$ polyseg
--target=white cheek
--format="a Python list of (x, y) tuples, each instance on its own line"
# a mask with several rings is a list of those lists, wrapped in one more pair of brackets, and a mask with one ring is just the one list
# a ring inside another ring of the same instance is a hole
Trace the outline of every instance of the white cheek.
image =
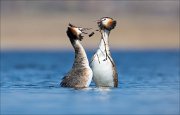
[(107, 25), (109, 21), (107, 18), (105, 21), (104, 19), (103, 23), (102, 21), (103, 25)]
[(75, 28), (75, 30), (77, 33), (77, 35), (81, 34), (82, 32), (77, 28)]

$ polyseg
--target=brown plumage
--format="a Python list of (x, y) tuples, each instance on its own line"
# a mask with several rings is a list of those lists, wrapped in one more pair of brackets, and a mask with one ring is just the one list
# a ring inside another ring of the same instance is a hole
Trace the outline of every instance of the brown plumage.
[[(112, 65), (113, 71), (113, 75), (114, 87), (118, 87), (118, 75), (115, 65), (114, 61)], [(113, 65), (114, 65), (114, 66), (113, 67)]]
[(71, 70), (65, 75), (60, 84), (63, 87), (77, 88), (81, 88), (88, 87), (92, 78), (92, 71), (90, 67), (89, 68), (89, 64), (86, 53), (83, 47), (80, 42), (83, 38), (83, 36), (81, 35), (83, 31), (83, 28), (79, 28), (71, 24), (69, 24), (69, 26), (67, 30), (67, 34), (75, 51), (75, 59)]
[(72, 87), (79, 88), (83, 88), (87, 87), (86, 85), (88, 81), (89, 80), (85, 77), (83, 76), (88, 76), (91, 74), (87, 71), (90, 71), (86, 68), (74, 68), (76, 69), (72, 69), (67, 75), (66, 74), (62, 80), (61, 85), (63, 87), (70, 87), (74, 88)]

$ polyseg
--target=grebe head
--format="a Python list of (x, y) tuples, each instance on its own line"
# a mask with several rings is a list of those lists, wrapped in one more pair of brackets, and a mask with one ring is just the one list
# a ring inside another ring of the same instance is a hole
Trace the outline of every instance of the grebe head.
[(88, 34), (84, 32), (86, 31), (84, 30), (88, 30), (88, 28), (77, 27), (71, 24), (70, 23), (67, 30), (67, 34), (70, 39), (76, 40), (80, 40), (81, 41), (82, 40), (84, 36), (81, 35), (83, 34)]
[(115, 28), (116, 24), (116, 20), (113, 19), (109, 17), (105, 17), (101, 18), (101, 19), (97, 21), (97, 23), (100, 29), (103, 29), (101, 30), (105, 29), (109, 30), (109, 31)]

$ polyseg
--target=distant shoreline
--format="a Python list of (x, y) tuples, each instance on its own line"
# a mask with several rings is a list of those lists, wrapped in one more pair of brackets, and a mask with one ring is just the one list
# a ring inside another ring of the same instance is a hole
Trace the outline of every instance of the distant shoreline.
[[(0, 52), (74, 52), (74, 50), (69, 48), (65, 49), (1, 49)], [(158, 52), (161, 51), (159, 52), (164, 51), (172, 51), (179, 52), (180, 50), (180, 48), (157, 48), (141, 49), (136, 49), (132, 48), (134, 49), (126, 48), (119, 49), (115, 48), (111, 48), (111, 51), (114, 52), (119, 52), (117, 51), (122, 52), (130, 52), (128, 51), (132, 52), (151, 51), (156, 52), (156, 51)], [(97, 50), (95, 49), (85, 49), (87, 53), (88, 52), (94, 52)]]

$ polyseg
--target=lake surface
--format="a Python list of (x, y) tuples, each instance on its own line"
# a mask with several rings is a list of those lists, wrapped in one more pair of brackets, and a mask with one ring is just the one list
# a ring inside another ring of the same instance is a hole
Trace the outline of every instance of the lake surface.
[[(71, 88), (63, 88), (59, 87), (60, 81), (63, 77), (70, 69), (72, 65), (74, 57), (74, 51), (27, 51), (29, 52), (21, 51), (1, 52), (1, 79), (0, 83), (1, 87), (1, 101), (0, 99), (1, 107), (1, 114), (172, 114), (180, 114), (179, 109), (179, 95), (179, 85), (180, 81), (179, 76), (179, 51), (175, 50), (167, 50), (163, 51), (112, 51), (112, 55), (117, 67), (119, 75), (119, 88), (96, 88), (94, 83), (91, 83), (89, 88), (78, 90)], [(88, 57), (90, 59), (94, 52), (87, 51)]]

